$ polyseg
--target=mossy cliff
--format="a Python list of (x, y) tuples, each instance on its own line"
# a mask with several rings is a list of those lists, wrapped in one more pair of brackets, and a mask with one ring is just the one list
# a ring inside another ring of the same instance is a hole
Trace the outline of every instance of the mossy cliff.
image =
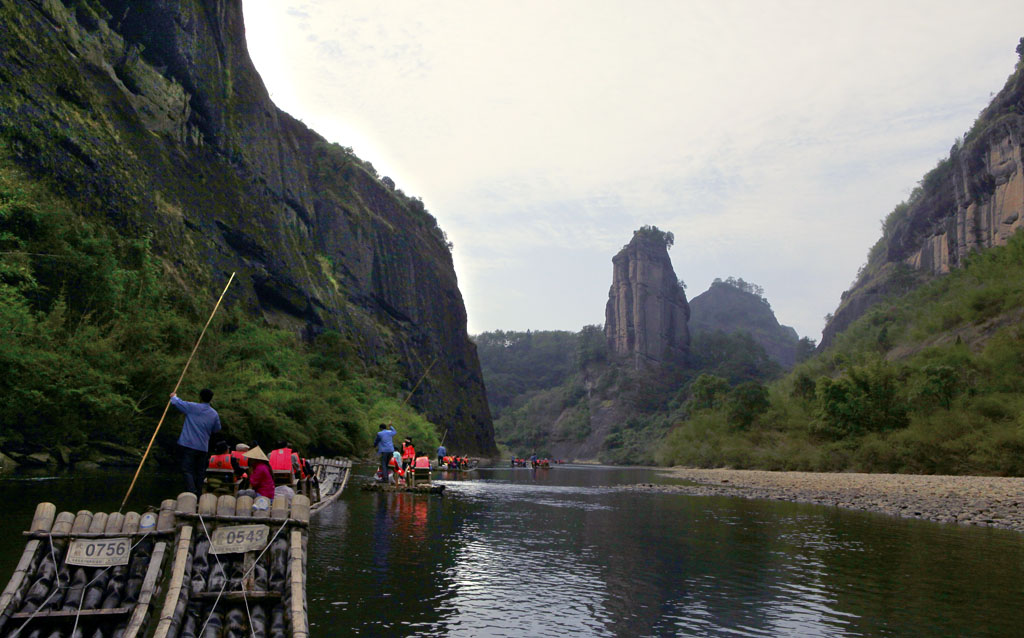
[(0, 141), (7, 156), (75, 204), (90, 222), (114, 227), (123, 236), (147, 238), (167, 277), (188, 294), (213, 298), (233, 270), (238, 273), (228, 304), (311, 339), (327, 331), (341, 333), (345, 348), (369, 366), (382, 365), (398, 369), (404, 396), (427, 373), (409, 401), (444, 431), (450, 448), (477, 453), (494, 452), (493, 431), (475, 348), (466, 335), (466, 316), (446, 238), (420, 200), (406, 196), (348, 149), (331, 143), (274, 106), (248, 55), (239, 0), (0, 0)]

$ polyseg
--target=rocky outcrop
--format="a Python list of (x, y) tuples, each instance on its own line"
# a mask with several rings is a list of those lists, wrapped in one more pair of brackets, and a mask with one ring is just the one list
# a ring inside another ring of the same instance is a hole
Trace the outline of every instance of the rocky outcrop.
[(631, 359), (635, 367), (666, 362), (682, 362), (689, 348), (689, 334), (687, 326), (690, 310), (684, 291), (677, 278), (668, 255), (664, 234), (655, 229), (654, 232), (635, 232), (632, 240), (613, 259), (613, 278), (606, 307), (605, 333), (610, 353), (614, 356)]
[(898, 207), (886, 220), (883, 237), (871, 252), (869, 260), (851, 289), (843, 294), (842, 301), (823, 331), (821, 348), (828, 347), (839, 333), (870, 307), (889, 294), (903, 292), (921, 282), (959, 267), (972, 252), (1005, 244), (1009, 237), (1024, 226), (1024, 96), (1024, 63), (1019, 63), (1015, 72), (981, 115), (963, 141), (952, 148), (949, 156), (924, 178), (907, 203)]
[(717, 331), (728, 333), (747, 333), (764, 348), (769, 357), (785, 368), (791, 368), (795, 363), (799, 338), (794, 328), (780, 325), (768, 301), (763, 297), (721, 281), (716, 281), (708, 290), (690, 300), (690, 315), (689, 330), (694, 337)]
[(436, 423), (449, 428), (448, 447), (474, 453), (494, 453), (493, 430), (475, 350), (466, 333), (466, 315), (445, 236), (419, 200), (407, 197), (346, 148), (331, 143), (275, 107), (248, 56), (240, 0), (0, 0), (0, 140), (24, 166), (50, 181), (121, 232), (150, 237), (168, 272), (194, 293), (215, 294), (232, 270), (239, 272), (229, 302), (310, 337), (328, 329), (342, 332), (368, 366), (396, 362), (408, 391), (430, 369), (410, 401)]

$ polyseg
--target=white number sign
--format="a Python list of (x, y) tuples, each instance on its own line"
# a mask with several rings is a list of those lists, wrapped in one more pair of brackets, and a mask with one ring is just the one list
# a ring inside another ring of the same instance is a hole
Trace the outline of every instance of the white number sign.
[(270, 528), (266, 525), (236, 525), (218, 527), (211, 535), (211, 553), (215, 554), (236, 553), (262, 550), (267, 544)]
[(66, 564), (71, 565), (94, 567), (105, 567), (129, 564), (131, 543), (128, 537), (121, 538), (85, 539), (74, 539), (71, 543), (67, 553)]

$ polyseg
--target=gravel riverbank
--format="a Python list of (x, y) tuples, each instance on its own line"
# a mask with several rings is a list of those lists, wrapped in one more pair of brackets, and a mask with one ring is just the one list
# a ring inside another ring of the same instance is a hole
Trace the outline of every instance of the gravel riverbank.
[(995, 527), (1024, 532), (1024, 478), (845, 473), (777, 472), (749, 470), (672, 468), (665, 471), (672, 477), (692, 481), (691, 485), (665, 485), (639, 484), (628, 489), (698, 495), (715, 495), (778, 500), (825, 505), (942, 522)]

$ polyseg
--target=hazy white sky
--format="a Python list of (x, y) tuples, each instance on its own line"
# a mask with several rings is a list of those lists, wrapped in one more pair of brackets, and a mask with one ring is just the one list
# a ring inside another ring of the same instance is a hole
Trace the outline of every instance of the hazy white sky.
[(329, 139), (352, 148), (410, 195), (420, 196), (454, 243), (454, 258), (472, 333), (495, 329), (569, 329), (603, 322), (614, 255), (643, 223), (674, 232), (673, 265), (692, 297), (704, 291), (715, 277), (737, 276), (762, 285), (780, 321), (815, 339), (880, 233), (880, 221), (968, 128), (1014, 68), (1017, 42), (1024, 33), (1024, 3), (1019, 0), (910, 1), (624, 0), (243, 0), (249, 49), (275, 103)]

